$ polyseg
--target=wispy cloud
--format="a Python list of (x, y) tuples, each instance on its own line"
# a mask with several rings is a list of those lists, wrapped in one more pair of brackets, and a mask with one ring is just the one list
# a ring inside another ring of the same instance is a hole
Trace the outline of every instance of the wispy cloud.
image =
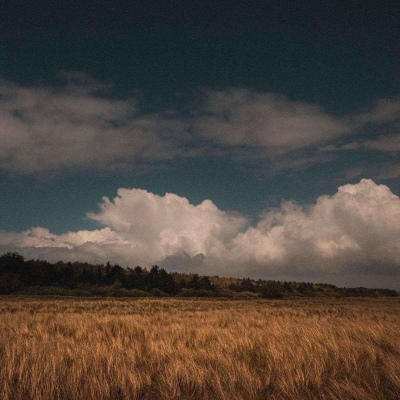
[(92, 213), (88, 216), (102, 225), (99, 230), (71, 232), (56, 235), (43, 228), (34, 228), (21, 233), (0, 232), (0, 247), (3, 251), (16, 249), (29, 257), (43, 257), (51, 260), (64, 259), (100, 262), (111, 260), (126, 265), (140, 264), (146, 266), (156, 263), (173, 268), (190, 271), (194, 268), (199, 272), (224, 275), (303, 278), (333, 280), (346, 284), (350, 279), (359, 279), (359, 284), (373, 284), (376, 275), (380, 275), (383, 283), (390, 286), (400, 277), (400, 198), (391, 192), (387, 186), (375, 184), (372, 180), (362, 179), (359, 184), (341, 186), (333, 196), (320, 196), (314, 205), (302, 207), (293, 202), (285, 202), (278, 208), (266, 210), (260, 217), (258, 223), (253, 225), (242, 215), (218, 209), (209, 199), (197, 205), (190, 204), (187, 199), (173, 194), (159, 196), (141, 189), (119, 189), (117, 197), (112, 200), (104, 198), (97, 213)]
[(394, 98), (392, 99), (381, 99), (375, 100), (370, 108), (353, 116), (353, 120), (354, 120), (356, 124), (361, 125), (369, 123), (384, 123), (400, 119), (400, 98)]
[(356, 150), (362, 147), (360, 143), (356, 142), (349, 142), (351, 143), (341, 144), (331, 144), (321, 147), (320, 150), (324, 152), (335, 152), (343, 150)]
[(334, 151), (362, 148), (384, 151), (398, 150), (400, 143), (397, 134), (382, 135), (375, 139), (354, 139), (353, 134), (372, 124), (379, 130), (380, 125), (399, 120), (400, 100), (380, 100), (368, 110), (339, 117), (331, 115), (318, 105), (289, 99), (281, 95), (234, 88), (222, 90), (204, 89), (195, 93), (184, 116), (171, 105), (168, 110), (155, 113), (142, 113), (134, 97), (122, 99), (112, 96), (112, 86), (96, 81), (86, 74), (69, 72), (60, 75), (63, 83), (56, 86), (25, 86), (8, 82), (0, 82), (0, 170), (29, 174), (52, 173), (72, 169), (106, 169), (117, 170), (132, 169), (150, 163), (174, 159), (178, 157), (196, 157), (200, 155), (225, 155), (241, 162), (257, 160), (269, 165), (271, 171), (301, 168), (307, 165), (322, 162), (329, 150), (334, 158)]
[(310, 103), (290, 100), (284, 96), (267, 93), (260, 93), (245, 89), (231, 89), (218, 91), (204, 91), (204, 100), (199, 109), (197, 118), (194, 125), (202, 134), (225, 146), (242, 146), (261, 147), (265, 149), (265, 154), (277, 155), (318, 143), (330, 140), (349, 131), (350, 126), (345, 119), (336, 118), (326, 113), (322, 108)]
[(137, 160), (169, 159), (175, 155), (176, 149), (158, 133), (177, 128), (176, 123), (170, 127), (167, 119), (161, 122), (154, 116), (150, 119), (140, 116), (134, 100), (120, 100), (106, 96), (108, 87), (92, 81), (83, 75), (75, 74), (66, 74), (67, 83), (57, 88), (45, 87), (27, 87), (6, 83), (0, 84), (0, 132), (1, 136), (0, 155), (0, 167), (5, 170), (27, 173), (54, 171), (64, 168), (84, 167), (112, 168), (135, 164)]
[(380, 136), (374, 140), (368, 140), (363, 143), (363, 145), (365, 148), (377, 150), (385, 152), (400, 152), (400, 134), (387, 134), (389, 135)]

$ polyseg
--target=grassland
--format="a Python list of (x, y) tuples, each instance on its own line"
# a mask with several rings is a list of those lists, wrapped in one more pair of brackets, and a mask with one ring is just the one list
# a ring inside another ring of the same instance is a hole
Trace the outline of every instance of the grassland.
[(245, 301), (158, 299), (101, 299), (0, 297), (0, 398), (5, 400), (54, 399), (247, 399), (371, 399), (400, 399), (400, 298), (349, 299), (249, 300)]

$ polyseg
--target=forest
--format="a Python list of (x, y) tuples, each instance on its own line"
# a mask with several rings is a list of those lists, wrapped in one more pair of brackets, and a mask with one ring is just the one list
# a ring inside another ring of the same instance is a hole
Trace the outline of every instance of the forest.
[(181, 297), (269, 298), (274, 299), (294, 297), (375, 297), (388, 296), (392, 297), (400, 295), (395, 290), (381, 288), (373, 289), (360, 287), (354, 288), (340, 288), (331, 284), (304, 282), (283, 282), (272, 280), (255, 280), (248, 278), (230, 278), (215, 276), (201, 276), (197, 274), (187, 274), (175, 272), (169, 272), (155, 265), (149, 270), (140, 266), (124, 268), (117, 264), (111, 265), (110, 263), (93, 265), (85, 262), (66, 262), (60, 261), (53, 263), (43, 260), (25, 260), (23, 256), (17, 253), (6, 253), (0, 256), (0, 294), (65, 295), (69, 296), (162, 297), (172, 296)]

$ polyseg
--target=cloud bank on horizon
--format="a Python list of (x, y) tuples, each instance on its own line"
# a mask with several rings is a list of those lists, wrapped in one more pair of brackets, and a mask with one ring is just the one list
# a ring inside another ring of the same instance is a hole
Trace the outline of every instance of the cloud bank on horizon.
[[(204, 89), (197, 92), (187, 114), (183, 115), (173, 108), (159, 112), (145, 113), (141, 111), (135, 98), (119, 99), (111, 96), (112, 86), (96, 81), (88, 75), (76, 72), (60, 74), (63, 84), (56, 86), (26, 86), (6, 81), (0, 82), (0, 169), (10, 173), (31, 174), (55, 173), (73, 169), (129, 170), (145, 164), (204, 155), (226, 155), (240, 161), (258, 160), (268, 164), (269, 170), (294, 169), (324, 161), (338, 151), (356, 150), (360, 148), (390, 153), (399, 151), (399, 132), (386, 129), (384, 135), (381, 127), (400, 120), (400, 99), (380, 99), (366, 111), (340, 116), (330, 115), (319, 105), (290, 99), (282, 95), (237, 88), (218, 90)], [(373, 138), (356, 137), (362, 130), (371, 130), (372, 125), (376, 133)], [(385, 174), (390, 177), (397, 177), (400, 170), (391, 166), (391, 170)]]
[(244, 216), (238, 213), (220, 210), (211, 200), (205, 200), (197, 205), (191, 204), (186, 198), (170, 193), (159, 196), (142, 189), (118, 189), (118, 196), (111, 200), (105, 197), (97, 213), (89, 213), (88, 217), (102, 225), (98, 230), (53, 234), (46, 228), (38, 227), (22, 232), (0, 232), (0, 251), (18, 251), (26, 257), (43, 258), (51, 261), (64, 260), (76, 260), (101, 263), (108, 260), (129, 266), (158, 264), (168, 269), (226, 276), (246, 276), (277, 279), (327, 281), (345, 286), (378, 286), (399, 289), (400, 275), (400, 198), (384, 185), (379, 185), (368, 179), (362, 179), (359, 183), (340, 186), (333, 196), (321, 195), (314, 204), (304, 207), (292, 202), (284, 202), (280, 207), (266, 210), (259, 218), (258, 223), (253, 224)]

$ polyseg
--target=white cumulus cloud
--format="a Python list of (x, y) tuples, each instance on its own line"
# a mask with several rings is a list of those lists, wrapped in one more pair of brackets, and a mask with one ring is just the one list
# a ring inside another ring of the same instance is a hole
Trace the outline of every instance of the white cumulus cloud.
[(89, 215), (89, 217), (112, 229), (131, 243), (132, 255), (138, 254), (146, 262), (161, 260), (172, 255), (185, 253), (190, 256), (213, 253), (222, 250), (227, 243), (244, 227), (247, 221), (240, 215), (220, 210), (209, 200), (205, 200), (199, 205), (193, 205), (185, 198), (168, 193), (164, 196), (158, 196), (141, 189), (118, 189), (118, 196), (112, 202), (107, 198), (103, 199), (99, 213)]
[(20, 250), (25, 256), (46, 258), (55, 261), (59, 259), (98, 262), (112, 261), (125, 265), (137, 265), (148, 266), (158, 263), (169, 268), (212, 274), (273, 278), (310, 279), (338, 283), (344, 285), (375, 285), (395, 287), (400, 277), (400, 198), (384, 185), (379, 185), (368, 179), (363, 179), (357, 184), (349, 184), (339, 187), (337, 193), (331, 196), (323, 195), (313, 205), (302, 207), (293, 202), (286, 202), (278, 208), (266, 210), (256, 225), (251, 225), (247, 219), (239, 214), (221, 210), (208, 199), (194, 206), (186, 198), (171, 194), (159, 196), (140, 189), (119, 189), (118, 196), (113, 199), (103, 198), (99, 211), (88, 216), (104, 227), (98, 230), (72, 232), (56, 235), (43, 228), (34, 228), (24, 232), (0, 232), (0, 250)]
[(363, 179), (359, 184), (341, 186), (334, 196), (320, 196), (315, 204), (307, 208), (301, 207), (293, 203), (285, 203), (279, 209), (267, 211), (256, 227), (252, 227), (235, 238), (234, 256), (249, 260), (254, 259), (259, 265), (266, 264), (284, 268), (336, 271), (340, 271), (343, 266), (353, 265), (359, 268), (379, 268), (381, 264), (390, 265), (397, 271), (400, 265), (400, 199), (387, 186), (375, 184), (372, 180)]

